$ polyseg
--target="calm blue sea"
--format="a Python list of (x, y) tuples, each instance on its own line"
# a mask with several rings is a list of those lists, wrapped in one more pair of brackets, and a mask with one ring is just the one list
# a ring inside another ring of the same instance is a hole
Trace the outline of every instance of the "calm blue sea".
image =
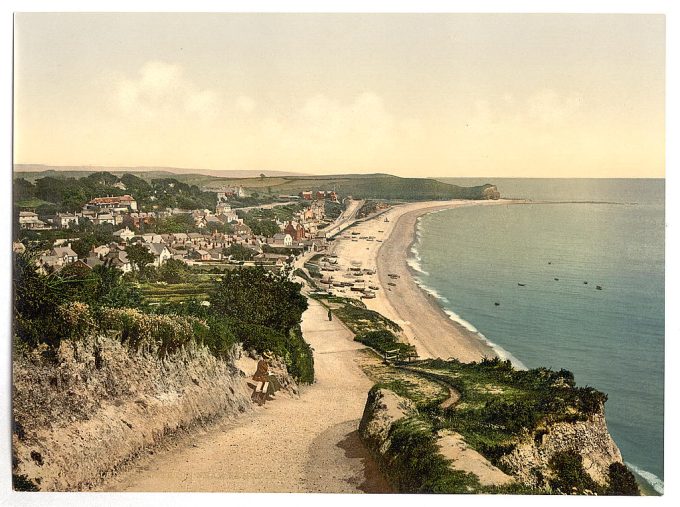
[(412, 264), (418, 269), (420, 282), (440, 298), (442, 306), (499, 346), (520, 366), (562, 368), (573, 371), (579, 385), (591, 385), (608, 394), (606, 413), (610, 431), (621, 450), (625, 461), (658, 491), (663, 492), (664, 310), (664, 180), (446, 179), (454, 184), (471, 185), (492, 181), (504, 197), (574, 201), (604, 201), (608, 204), (582, 203), (507, 205), (453, 209), (420, 217)]

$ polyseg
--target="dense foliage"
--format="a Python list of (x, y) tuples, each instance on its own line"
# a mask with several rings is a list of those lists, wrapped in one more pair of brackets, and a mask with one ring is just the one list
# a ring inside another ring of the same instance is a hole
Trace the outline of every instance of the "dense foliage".
[(14, 302), (14, 331), (20, 341), (33, 348), (42, 342), (52, 346), (57, 346), (61, 340), (72, 335), (73, 330), (66, 321), (63, 306), (73, 302), (81, 302), (92, 305), (106, 305), (112, 307), (137, 306), (141, 304), (141, 296), (137, 288), (124, 278), (119, 270), (105, 266), (99, 266), (91, 270), (74, 266), (67, 266), (59, 272), (48, 275), (40, 274), (35, 267), (35, 255), (31, 252), (15, 255), (15, 264), (13, 276)]
[(247, 217), (244, 219), (244, 223), (251, 228), (253, 234), (259, 236), (272, 237), (276, 234), (280, 232), (280, 228), (276, 221), (268, 219), (259, 219)]
[(245, 261), (251, 260), (256, 254), (254, 250), (245, 246), (237, 244), (233, 244), (228, 247), (223, 249), (223, 254), (225, 257), (229, 257), (234, 260)]
[[(15, 201), (21, 204), (31, 200), (37, 199), (53, 206), (55, 211), (71, 212), (78, 211), (92, 198), (110, 195), (116, 196), (130, 194), (135, 198), (141, 210), (164, 209), (168, 207), (187, 209), (214, 209), (217, 201), (215, 192), (204, 192), (197, 186), (181, 182), (174, 178), (164, 178), (154, 179), (149, 182), (130, 174), (125, 174), (119, 178), (108, 172), (96, 172), (80, 178), (47, 176), (37, 179), (34, 184), (23, 178), (16, 179), (13, 187)], [(113, 186), (119, 182), (124, 183), (125, 190)]]
[(247, 323), (269, 327), (286, 334), (301, 322), (302, 313), (308, 308), (306, 299), (300, 292), (300, 284), (289, 281), (285, 274), (277, 274), (258, 268), (238, 269), (226, 272), (223, 276), (222, 280), (211, 295), (211, 307), (222, 315)]
[[(183, 347), (192, 347), (194, 343), (204, 344), (217, 357), (226, 357), (235, 342), (242, 342), (245, 347), (261, 353), (269, 351), (283, 358), (293, 376), (302, 382), (312, 382), (314, 378), (312, 350), (303, 339), (299, 324), (308, 301), (300, 292), (300, 286), (289, 281), (285, 275), (270, 273), (260, 268), (224, 272), (222, 283), (200, 281), (210, 292), (213, 305), (202, 304), (197, 301), (167, 302), (151, 307), (144, 305), (137, 284), (118, 270), (104, 265), (90, 269), (81, 265), (67, 265), (58, 272), (48, 275), (39, 273), (36, 269), (34, 253), (16, 255), (14, 275), (14, 331), (20, 345), (33, 348), (42, 343), (55, 350), (62, 340), (82, 339), (93, 334), (115, 331), (122, 341), (132, 347), (155, 353), (162, 357)], [(153, 278), (180, 285), (196, 277), (212, 277), (208, 275), (192, 274), (187, 266), (178, 261), (169, 260), (157, 270), (149, 271)]]
[(370, 331), (356, 335), (354, 340), (364, 344), (383, 354), (389, 351), (397, 351), (399, 355), (405, 356), (414, 351), (413, 346), (399, 342), (396, 336), (393, 332), (386, 330), (378, 330), (374, 331)]
[(640, 496), (640, 489), (632, 472), (622, 463), (612, 463), (609, 468), (609, 484), (605, 494), (619, 496)]

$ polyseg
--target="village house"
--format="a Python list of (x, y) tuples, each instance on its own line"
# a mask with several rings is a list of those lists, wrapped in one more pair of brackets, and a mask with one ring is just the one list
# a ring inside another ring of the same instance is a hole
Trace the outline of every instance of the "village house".
[(142, 239), (144, 242), (149, 244), (156, 243), (164, 243), (163, 239), (160, 234), (148, 233), (147, 234), (143, 234), (141, 235)]
[(248, 226), (242, 222), (240, 222), (234, 225), (234, 231), (236, 235), (241, 236), (251, 236), (252, 234), (252, 229)]
[(170, 236), (172, 236), (172, 243), (182, 243), (182, 244), (188, 241), (189, 239), (187, 234), (185, 233), (174, 233)]
[(115, 250), (117, 251), (112, 251), (106, 256), (105, 261), (109, 266), (116, 268), (120, 270), (124, 273), (128, 273), (132, 271), (133, 267), (128, 258), (127, 252), (123, 250)]
[(311, 201), (312, 199), (312, 195), (313, 195), (311, 191), (301, 191), (300, 194), (299, 194), (302, 199)]
[(217, 217), (222, 217), (226, 223), (230, 223), (234, 221), (238, 220), (238, 216), (236, 212), (231, 209), (231, 206), (223, 202), (219, 202), (216, 207), (216, 211), (215, 213)]
[(132, 223), (133, 227), (138, 228), (143, 224), (152, 224), (155, 220), (155, 214), (152, 212), (134, 212), (127, 215)]
[(269, 245), (276, 247), (293, 247), (293, 239), (291, 235), (286, 233), (276, 233), (272, 238), (272, 243)]
[(209, 252), (205, 250), (199, 249), (200, 250), (195, 250), (195, 253), (201, 261), (208, 261), (212, 260), (212, 256)]
[(54, 257), (59, 260), (61, 265), (62, 265), (74, 262), (78, 260), (78, 255), (73, 251), (71, 247), (71, 243), (69, 243), (65, 246), (53, 247), (49, 255)]
[(143, 245), (154, 255), (154, 259), (153, 264), (156, 267), (161, 267), (168, 259), (172, 258), (172, 255), (168, 249), (167, 246), (161, 243), (152, 243)]
[(98, 197), (91, 200), (84, 206), (83, 210), (89, 210), (102, 211), (106, 210), (135, 211), (137, 210), (137, 201), (131, 196), (127, 194), (122, 196), (116, 196)]
[(116, 221), (114, 217), (111, 213), (99, 213), (92, 221), (94, 225), (106, 225), (104, 224), (116, 225)]
[(20, 228), (25, 229), (44, 229), (48, 228), (44, 222), (38, 218), (38, 216), (36, 213), (27, 211), (19, 211), (19, 222)]
[(246, 192), (242, 186), (234, 186), (232, 187), (226, 187), (221, 189), (216, 192), (218, 201), (225, 201), (231, 198), (239, 198), (246, 197)]
[(283, 266), (287, 262), (288, 256), (283, 254), (267, 253), (262, 253), (254, 257), (254, 260), (262, 262), (262, 261), (266, 262), (270, 262), (279, 267)]
[(57, 213), (53, 220), (54, 225), (61, 228), (67, 228), (70, 224), (78, 225), (79, 221), (79, 217), (74, 214), (68, 213)]
[(108, 254), (111, 250), (111, 248), (107, 245), (101, 245), (92, 248), (92, 253), (96, 254), (99, 258), (102, 258)]
[(290, 220), (283, 229), (283, 233), (288, 234), (292, 237), (293, 241), (297, 241), (298, 242), (305, 238), (305, 227), (298, 223), (294, 223)]
[(126, 242), (132, 239), (135, 235), (134, 231), (130, 230), (127, 226), (123, 229), (117, 230), (112, 233), (114, 237), (121, 238), (119, 239)]

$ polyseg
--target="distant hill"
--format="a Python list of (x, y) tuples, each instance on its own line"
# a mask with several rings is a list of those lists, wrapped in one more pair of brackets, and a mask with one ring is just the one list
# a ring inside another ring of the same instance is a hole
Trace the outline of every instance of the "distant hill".
[(500, 197), (496, 187), (489, 184), (470, 187), (464, 187), (429, 178), (404, 178), (382, 173), (329, 175), (318, 176), (308, 175), (298, 175), (274, 171), (261, 171), (267, 176), (261, 177), (259, 171), (216, 171), (184, 172), (180, 173), (174, 171), (191, 171), (187, 169), (145, 167), (117, 168), (77, 167), (58, 167), (34, 165), (15, 165), (14, 178), (23, 178), (32, 182), (44, 177), (59, 178), (80, 178), (104, 170), (119, 177), (125, 174), (131, 174), (149, 182), (154, 179), (172, 178), (189, 185), (194, 185), (206, 191), (214, 192), (225, 186), (243, 186), (247, 192), (271, 195), (287, 194), (295, 195), (304, 190), (334, 190), (343, 196), (350, 195), (356, 198), (391, 200), (403, 200), (492, 199)]
[(72, 177), (79, 178), (98, 172), (106, 171), (116, 175), (131, 174), (147, 179), (172, 177), (184, 182), (184, 176), (193, 177), (202, 176), (212, 178), (254, 178), (263, 173), (269, 176), (290, 176), (305, 175), (301, 173), (271, 170), (221, 170), (163, 167), (153, 167), (139, 166), (131, 167), (109, 166), (54, 166), (39, 164), (14, 164), (14, 178), (24, 178), (30, 181), (46, 176), (67, 178)]

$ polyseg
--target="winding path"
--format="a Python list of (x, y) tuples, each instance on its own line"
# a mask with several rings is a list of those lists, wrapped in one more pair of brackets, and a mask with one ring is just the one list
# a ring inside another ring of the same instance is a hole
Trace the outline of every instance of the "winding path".
[(110, 491), (315, 492), (338, 493), (389, 492), (389, 488), (358, 437), (357, 428), (362, 415), (367, 393), (372, 384), (354, 361), (358, 350), (364, 347), (353, 341), (353, 336), (338, 320), (328, 321), (326, 309), (310, 298), (309, 308), (303, 316), (302, 328), (305, 338), (315, 350), (316, 384), (302, 388), (299, 400), (282, 395), (227, 425), (213, 429), (176, 449), (159, 453), (122, 475), (105, 487)]

